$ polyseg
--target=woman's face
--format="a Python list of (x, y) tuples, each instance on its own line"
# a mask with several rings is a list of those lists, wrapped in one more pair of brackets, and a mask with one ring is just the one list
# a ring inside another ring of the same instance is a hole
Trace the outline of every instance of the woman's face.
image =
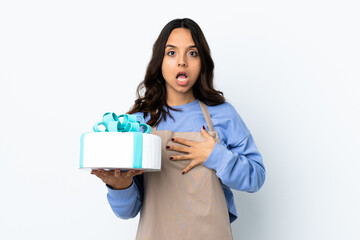
[(195, 83), (199, 77), (201, 69), (201, 60), (194, 42), (191, 35), (190, 30), (183, 28), (177, 28), (172, 30), (165, 46), (165, 53), (162, 64), (162, 74), (165, 80), (167, 93), (169, 95), (173, 94), (177, 95), (181, 94), (186, 95), (193, 95), (192, 91), (192, 87)]

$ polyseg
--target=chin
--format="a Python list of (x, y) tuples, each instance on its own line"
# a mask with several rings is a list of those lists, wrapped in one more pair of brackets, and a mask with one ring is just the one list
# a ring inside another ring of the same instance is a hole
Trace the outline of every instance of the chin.
[(185, 89), (183, 88), (179, 89), (177, 89), (175, 90), (182, 93), (186, 93), (191, 89), (187, 88)]

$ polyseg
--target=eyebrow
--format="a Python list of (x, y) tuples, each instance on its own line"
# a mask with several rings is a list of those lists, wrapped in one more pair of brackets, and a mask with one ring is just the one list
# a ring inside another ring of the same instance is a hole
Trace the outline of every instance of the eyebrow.
[[(169, 47), (176, 48), (177, 48), (177, 47), (173, 45), (169, 45), (169, 44), (165, 46), (165, 48)], [(192, 45), (188, 47), (188, 49), (192, 48), (196, 48), (196, 45)]]

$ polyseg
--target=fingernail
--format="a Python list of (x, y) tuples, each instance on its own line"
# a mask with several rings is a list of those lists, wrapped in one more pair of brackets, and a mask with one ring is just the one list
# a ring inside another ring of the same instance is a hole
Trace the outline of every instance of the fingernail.
[(166, 149), (169, 149), (170, 147), (171, 146), (166, 146)]
[(172, 158), (174, 157), (170, 157), (170, 160), (174, 159)]
[(174, 139), (176, 138), (171, 138), (172, 141), (176, 140)]
[(206, 127), (202, 126), (202, 129), (205, 130), (205, 128)]

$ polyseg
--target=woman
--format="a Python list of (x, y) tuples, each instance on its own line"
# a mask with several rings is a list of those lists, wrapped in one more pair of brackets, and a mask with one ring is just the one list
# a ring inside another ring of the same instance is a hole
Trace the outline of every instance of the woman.
[(185, 18), (172, 20), (164, 27), (154, 45), (152, 58), (148, 66), (145, 78), (138, 88), (138, 97), (129, 114), (143, 114), (146, 122), (154, 128), (151, 133), (162, 137), (162, 172), (148, 172), (131, 170), (126, 172), (97, 170), (91, 172), (106, 182), (108, 189), (108, 200), (115, 214), (124, 219), (134, 217), (141, 211), (139, 225), (136, 239), (232, 239), (231, 224), (237, 217), (233, 196), (230, 188), (250, 192), (257, 192), (265, 181), (265, 171), (261, 156), (247, 127), (232, 105), (226, 102), (222, 93), (213, 89), (213, 73), (214, 65), (210, 55), (210, 49), (200, 28), (193, 20)]

